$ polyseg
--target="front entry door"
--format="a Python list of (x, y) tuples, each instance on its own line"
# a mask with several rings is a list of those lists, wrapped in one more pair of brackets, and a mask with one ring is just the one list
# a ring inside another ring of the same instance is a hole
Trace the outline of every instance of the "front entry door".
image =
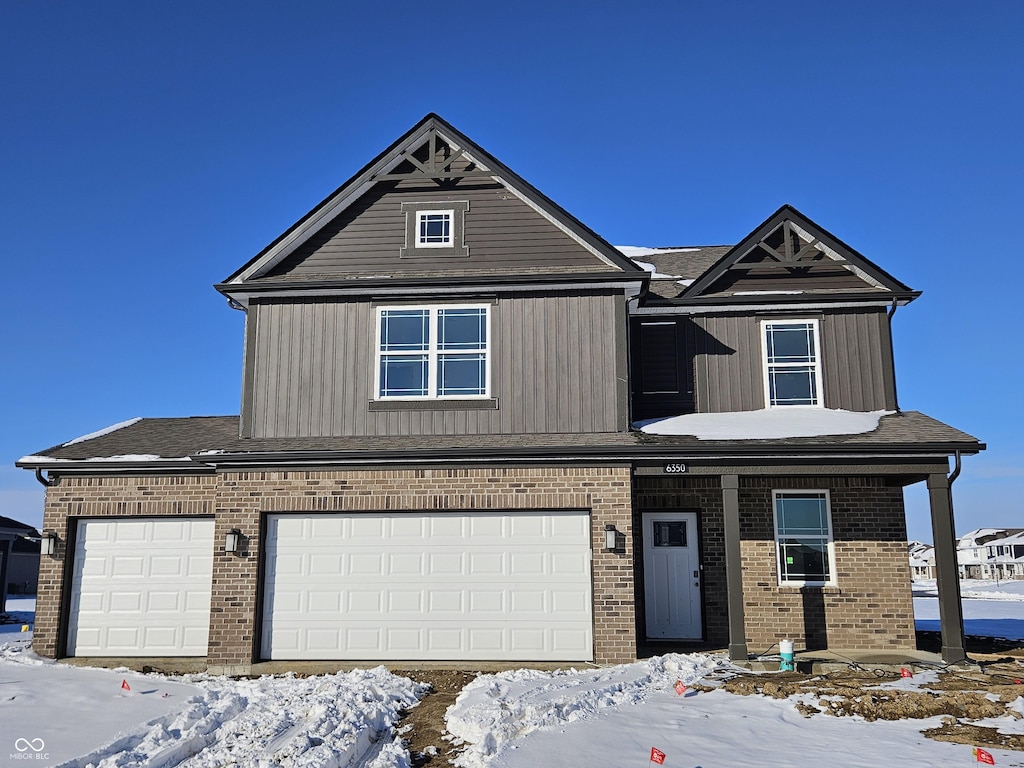
[(700, 563), (697, 532), (697, 515), (693, 512), (659, 512), (642, 514), (643, 528), (645, 600), (646, 608), (646, 635), (648, 639), (673, 639), (700, 640), (702, 635), (700, 588)]

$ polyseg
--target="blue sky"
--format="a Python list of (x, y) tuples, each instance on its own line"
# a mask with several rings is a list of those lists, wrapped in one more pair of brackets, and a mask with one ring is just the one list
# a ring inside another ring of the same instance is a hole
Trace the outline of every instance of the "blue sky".
[[(0, 322), (0, 514), (40, 524), (43, 492), (30, 473), (12, 467), (18, 457), (131, 417), (238, 413), (243, 319), (212, 289), (427, 112), (436, 111), (611, 242), (634, 245), (734, 244), (782, 204), (788, 202), (924, 295), (894, 318), (900, 402), (974, 434), (990, 446), (984, 455), (968, 458), (954, 492), (958, 530), (1024, 523), (1024, 443), (1019, 398), (1024, 367), (1015, 282), (1024, 181), (1024, 5), (1015, 2), (703, 3), (516, 2), (427, 5), (413, 2), (35, 2), (10, 0), (0, 5), (0, 258), (4, 272)], [(930, 541), (926, 495), (920, 485), (907, 490), (909, 535)]]

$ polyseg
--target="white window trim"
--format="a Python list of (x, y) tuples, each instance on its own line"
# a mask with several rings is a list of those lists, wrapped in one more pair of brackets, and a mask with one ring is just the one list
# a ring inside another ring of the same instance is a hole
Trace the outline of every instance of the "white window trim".
[[(451, 249), (454, 244), (454, 240), (456, 225), (454, 209), (444, 209), (432, 210), (429, 209), (416, 211), (415, 235), (413, 246), (416, 248), (442, 248)], [(436, 216), (445, 214), (448, 218), (448, 235), (446, 240), (439, 242), (426, 242), (421, 239), (421, 227), (424, 219), (429, 216)]]
[[(772, 495), (773, 533), (774, 533), (777, 582), (780, 587), (823, 586), (833, 587), (837, 585), (831, 499), (829, 489), (774, 489)], [(825, 498), (828, 524), (826, 546), (830, 579), (825, 581), (818, 580), (812, 581), (784, 580), (783, 576), (777, 501), (780, 496), (795, 495), (808, 495), (811, 494), (824, 494)]]
[[(770, 409), (779, 408), (824, 408), (824, 397), (822, 363), (819, 321), (815, 318), (786, 317), (761, 320), (760, 331), (762, 355), (763, 387), (764, 407)], [(808, 324), (813, 327), (815, 363), (811, 364), (805, 363), (779, 363), (769, 364), (767, 333), (769, 325)], [(805, 367), (812, 364), (816, 385), (817, 401), (813, 404), (772, 404), (771, 397), (770, 370), (789, 367)]]
[[(486, 304), (421, 304), (409, 305), (401, 304), (376, 307), (376, 313), (374, 345), (375, 349), (374, 392), (374, 400), (379, 401), (483, 400), (491, 398), (491, 306)], [(481, 350), (485, 357), (484, 394), (472, 394), (442, 395), (437, 394), (437, 376), (438, 356), (446, 352), (438, 350), (437, 342), (438, 334), (438, 311), (444, 309), (483, 309), (485, 320), (485, 343)], [(387, 396), (381, 394), (381, 359), (383, 355), (401, 355), (406, 353), (410, 356), (428, 354), (428, 394), (412, 396)], [(389, 310), (428, 310), (428, 349), (403, 352), (383, 352), (381, 346), (382, 314)]]

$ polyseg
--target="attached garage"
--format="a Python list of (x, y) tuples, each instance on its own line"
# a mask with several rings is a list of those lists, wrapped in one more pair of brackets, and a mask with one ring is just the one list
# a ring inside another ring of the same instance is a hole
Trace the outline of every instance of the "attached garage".
[(267, 522), (262, 648), (262, 658), (288, 660), (527, 660), (592, 661), (593, 639), (590, 520), (586, 511), (517, 511), (460, 513), (435, 512), (269, 515)]
[(133, 518), (81, 520), (77, 524), (67, 646), (69, 656), (206, 656), (209, 625), (214, 534), (214, 519), (178, 518)]

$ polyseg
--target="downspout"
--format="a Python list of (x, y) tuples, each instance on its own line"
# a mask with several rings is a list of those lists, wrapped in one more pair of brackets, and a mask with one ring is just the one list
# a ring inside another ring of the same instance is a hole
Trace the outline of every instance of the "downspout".
[(56, 484), (56, 480), (48, 477), (44, 477), (41, 468), (35, 468), (35, 476), (38, 482), (42, 484), (45, 487), (51, 487)]
[[(897, 415), (901, 412), (898, 400), (898, 394), (896, 380), (895, 358), (892, 320), (898, 306), (898, 299), (893, 298), (891, 309), (887, 313), (887, 318), (890, 337), (890, 369), (892, 372), (892, 377), (894, 401), (894, 408)], [(959, 474), (959, 452), (957, 452), (957, 468), (956, 473)]]

